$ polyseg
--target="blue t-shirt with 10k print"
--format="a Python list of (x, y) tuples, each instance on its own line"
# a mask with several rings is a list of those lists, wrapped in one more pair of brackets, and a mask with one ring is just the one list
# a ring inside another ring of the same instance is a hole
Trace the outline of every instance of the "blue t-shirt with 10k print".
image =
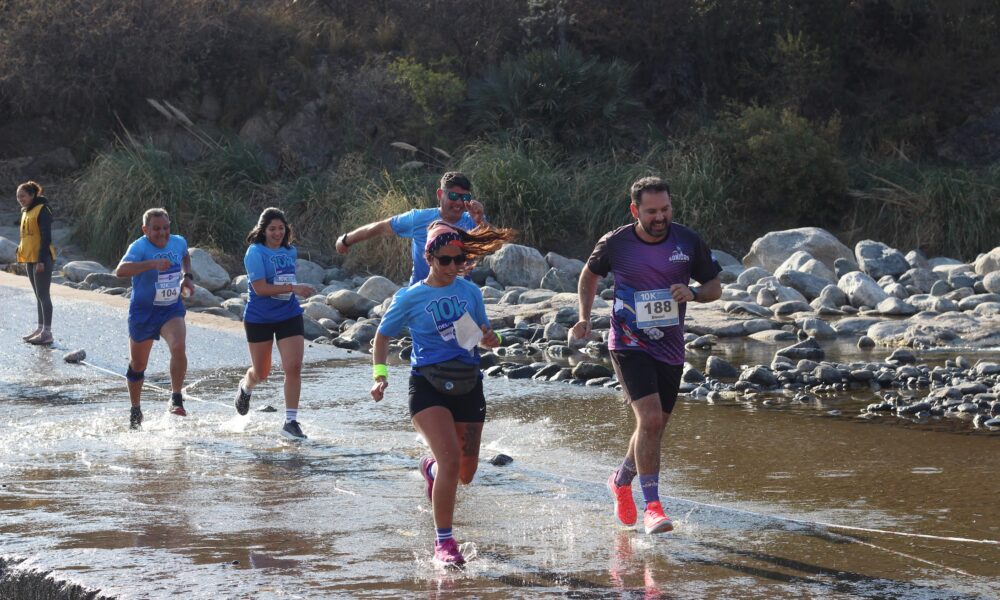
[(165, 313), (175, 309), (181, 301), (180, 293), (182, 281), (182, 262), (188, 251), (186, 239), (178, 235), (170, 235), (164, 248), (157, 248), (145, 235), (131, 244), (122, 259), (123, 262), (140, 262), (155, 259), (166, 259), (170, 261), (170, 267), (163, 271), (150, 269), (132, 277), (132, 291), (129, 312), (130, 319), (140, 322), (146, 322), (154, 313)]
[(268, 284), (281, 285), (297, 283), (295, 276), (297, 250), (293, 247), (286, 248), (282, 246), (272, 250), (262, 243), (254, 243), (249, 246), (245, 255), (244, 262), (248, 278), (249, 298), (244, 315), (244, 321), (250, 323), (277, 323), (298, 316), (303, 312), (294, 293), (281, 294), (274, 296), (260, 296), (255, 293), (252, 282), (264, 279)]

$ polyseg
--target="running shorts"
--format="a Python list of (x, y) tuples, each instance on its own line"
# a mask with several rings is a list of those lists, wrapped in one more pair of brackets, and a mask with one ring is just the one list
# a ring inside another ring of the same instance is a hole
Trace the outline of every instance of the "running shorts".
[(411, 418), (421, 411), (433, 406), (442, 406), (451, 412), (455, 422), (468, 423), (484, 423), (486, 414), (486, 406), (482, 378), (471, 391), (463, 395), (448, 395), (440, 392), (423, 376), (411, 374), (409, 381), (409, 406)]
[(135, 342), (142, 342), (148, 340), (160, 340), (160, 331), (167, 322), (178, 317), (183, 318), (186, 314), (186, 310), (183, 304), (179, 302), (177, 304), (162, 311), (154, 310), (145, 321), (140, 321), (136, 320), (130, 315), (128, 319), (128, 324), (129, 338)]
[(670, 365), (659, 361), (642, 351), (620, 351), (612, 350), (610, 354), (615, 372), (622, 387), (626, 404), (653, 394), (658, 394), (663, 412), (670, 414), (676, 403), (683, 367), (679, 365)]
[(281, 340), (285, 338), (296, 336), (304, 336), (304, 322), (301, 314), (289, 319), (274, 323), (254, 323), (244, 322), (247, 341), (251, 343), (269, 342), (273, 340)]

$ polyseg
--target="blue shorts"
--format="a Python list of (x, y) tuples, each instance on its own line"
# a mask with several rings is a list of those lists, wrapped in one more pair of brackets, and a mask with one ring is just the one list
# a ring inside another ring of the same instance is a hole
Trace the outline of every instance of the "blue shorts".
[(129, 338), (134, 342), (141, 342), (149, 340), (160, 340), (160, 331), (165, 324), (172, 319), (179, 317), (183, 318), (186, 314), (186, 310), (183, 303), (179, 302), (174, 306), (160, 310), (154, 309), (152, 312), (145, 320), (139, 321), (130, 314), (128, 321)]

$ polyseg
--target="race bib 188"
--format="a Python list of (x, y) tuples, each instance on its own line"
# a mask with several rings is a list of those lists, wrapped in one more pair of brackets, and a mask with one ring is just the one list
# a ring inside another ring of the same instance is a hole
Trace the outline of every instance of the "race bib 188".
[(673, 298), (669, 290), (662, 289), (658, 290), (638, 291), (634, 293), (634, 303), (636, 314), (636, 326), (641, 329), (675, 326), (679, 324), (678, 304)]

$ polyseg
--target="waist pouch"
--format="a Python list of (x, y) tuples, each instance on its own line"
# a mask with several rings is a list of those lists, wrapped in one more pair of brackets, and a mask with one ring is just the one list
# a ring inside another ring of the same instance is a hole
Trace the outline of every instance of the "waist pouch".
[(417, 368), (417, 372), (421, 374), (439, 392), (449, 395), (463, 395), (473, 391), (480, 379), (480, 370), (478, 365), (471, 365), (456, 359), (424, 366)]

